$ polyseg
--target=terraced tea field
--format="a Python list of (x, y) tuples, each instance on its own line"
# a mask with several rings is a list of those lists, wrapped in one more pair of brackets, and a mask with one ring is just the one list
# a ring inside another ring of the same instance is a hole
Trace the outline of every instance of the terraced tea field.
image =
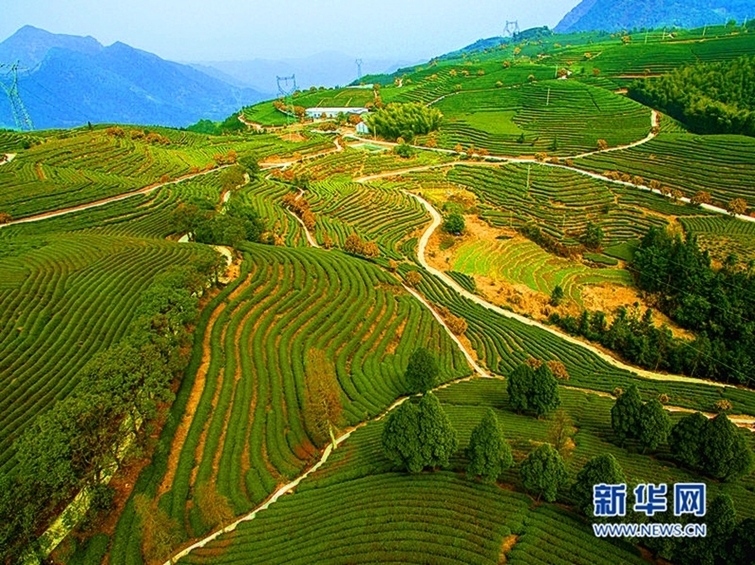
[[(368, 142), (344, 119), (328, 134), (284, 114), (269, 101), (239, 110), (244, 120), (259, 124), (221, 136), (157, 127), (116, 126), (33, 133), (0, 132), (0, 243), (0, 511), (0, 537), (27, 517), (36, 536), (76, 494), (62, 494), (43, 519), (6, 508), (25, 458), (14, 441), (43, 414), (79, 392), (82, 369), (96, 354), (118, 348), (144, 302), (159, 302), (151, 329), (170, 328), (172, 309), (183, 305), (178, 296), (151, 297), (146, 288), (172, 266), (205, 265), (190, 299), (201, 311), (182, 328), (156, 334), (155, 350), (185, 330), (192, 336), (177, 354), (189, 367), (170, 384), (176, 398), (158, 403), (156, 416), (138, 430), (139, 409), (117, 426), (133, 425), (138, 447), (103, 491), (102, 511), (73, 532), (52, 555), (52, 562), (69, 564), (222, 563), (473, 563), (639, 565), (650, 555), (636, 540), (607, 541), (596, 538), (566, 488), (552, 504), (525, 493), (520, 464), (539, 445), (552, 440), (553, 416), (538, 418), (512, 411), (505, 378), (529, 358), (563, 363), (558, 388), (562, 408), (577, 428), (566, 464), (570, 482), (591, 457), (610, 452), (631, 482), (706, 482), (710, 499), (721, 492), (731, 495), (739, 519), (755, 517), (755, 477), (715, 481), (680, 466), (667, 441), (648, 451), (635, 438), (621, 443), (610, 425), (614, 396), (636, 384), (643, 400), (660, 399), (676, 422), (686, 411), (729, 412), (741, 428), (755, 424), (755, 392), (742, 386), (698, 378), (633, 367), (599, 345), (562, 333), (541, 314), (526, 316), (488, 302), (485, 285), (499, 280), (545, 300), (560, 285), (571, 313), (594, 305), (611, 315), (616, 302), (589, 295), (600, 284), (658, 307), (635, 287), (631, 255), (651, 227), (698, 238), (717, 266), (725, 264), (744, 281), (755, 255), (755, 223), (651, 192), (649, 186), (683, 197), (707, 190), (719, 207), (742, 197), (751, 208), (755, 147), (750, 137), (689, 134), (683, 125), (620, 94), (631, 77), (665, 71), (696, 59), (715, 61), (755, 52), (752, 33), (733, 36), (721, 25), (703, 40), (700, 30), (680, 32), (673, 41), (654, 31), (623, 46), (621, 38), (599, 33), (541, 36), (453, 53), (391, 75), (364, 77), (367, 87), (315, 88), (295, 93), (290, 101), (301, 107), (349, 107), (414, 102), (442, 112), (439, 129), (429, 132), (423, 123), (401, 124), (412, 146), (397, 148), (396, 135), (371, 132)], [(460, 440), (446, 467), (408, 474), (390, 462), (381, 445), (386, 415), (407, 399), (409, 359), (422, 346), (438, 360), (437, 396)], [(466, 446), (488, 408), (493, 410), (513, 451), (514, 464), (491, 485), (466, 476)], [(689, 341), (680, 346), (701, 363), (722, 344)], [(442, 226), (456, 211), (466, 220), (463, 229)], [(352, 234), (378, 248), (347, 247)], [(586, 238), (589, 225), (603, 230), (597, 244)], [(194, 238), (223, 245), (177, 243)]]
[(630, 274), (622, 269), (594, 269), (584, 266), (577, 266), (573, 262), (553, 256), (532, 242), (523, 238), (516, 238), (503, 241), (477, 241), (464, 243), (454, 251), (454, 259), (451, 265), (452, 270), (469, 275), (481, 275), (495, 279), (500, 279), (516, 284), (524, 284), (534, 291), (543, 293), (550, 296), (556, 286), (560, 286), (564, 291), (566, 296), (578, 304), (582, 303), (580, 291), (585, 285), (610, 283), (629, 286), (633, 284)]

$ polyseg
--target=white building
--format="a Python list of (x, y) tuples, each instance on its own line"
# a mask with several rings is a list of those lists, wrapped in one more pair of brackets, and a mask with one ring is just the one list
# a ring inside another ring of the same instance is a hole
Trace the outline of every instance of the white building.
[(327, 118), (335, 118), (340, 114), (346, 114), (344, 115), (352, 114), (361, 115), (369, 112), (368, 108), (360, 107), (312, 107), (305, 110), (307, 118), (318, 119), (324, 115)]
[(363, 122), (359, 122), (356, 126), (356, 132), (357, 134), (366, 135), (370, 133), (369, 127), (368, 127), (366, 123), (362, 121)]

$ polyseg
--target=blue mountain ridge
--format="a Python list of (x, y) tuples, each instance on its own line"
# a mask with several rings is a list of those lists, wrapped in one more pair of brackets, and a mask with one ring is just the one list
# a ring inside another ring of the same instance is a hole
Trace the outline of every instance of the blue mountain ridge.
[[(37, 129), (74, 127), (88, 123), (120, 123), (184, 127), (202, 119), (221, 120), (241, 107), (268, 98), (256, 90), (234, 86), (189, 66), (172, 62), (119, 42), (104, 48), (94, 38), (58, 35), (26, 26), (0, 44), (0, 62), (18, 62), (26, 69), (19, 74), (19, 93)], [(14, 126), (8, 100), (3, 97), (0, 101), (0, 126)]]

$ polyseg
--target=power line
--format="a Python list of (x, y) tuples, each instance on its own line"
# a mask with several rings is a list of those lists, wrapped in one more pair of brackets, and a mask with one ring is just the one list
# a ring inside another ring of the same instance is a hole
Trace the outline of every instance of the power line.
[(0, 63), (0, 71), (4, 70), (5, 78), (10, 78), (10, 85), (7, 85), (4, 81), (0, 81), (0, 85), (5, 92), (9, 100), (10, 104), (11, 113), (17, 128), (20, 130), (33, 130), (33, 125), (31, 119), (23, 103), (18, 90), (18, 71), (20, 70), (19, 63), (18, 62), (11, 64), (6, 64)]

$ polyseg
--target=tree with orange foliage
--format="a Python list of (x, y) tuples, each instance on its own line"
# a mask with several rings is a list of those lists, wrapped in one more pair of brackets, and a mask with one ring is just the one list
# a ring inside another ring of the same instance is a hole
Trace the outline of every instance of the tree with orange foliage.
[(313, 440), (320, 445), (330, 439), (332, 447), (336, 449), (336, 440), (334, 431), (340, 423), (343, 410), (341, 395), (341, 390), (338, 380), (335, 367), (322, 350), (316, 349), (309, 349), (305, 356), (305, 405), (304, 410), (305, 420), (313, 433)]

